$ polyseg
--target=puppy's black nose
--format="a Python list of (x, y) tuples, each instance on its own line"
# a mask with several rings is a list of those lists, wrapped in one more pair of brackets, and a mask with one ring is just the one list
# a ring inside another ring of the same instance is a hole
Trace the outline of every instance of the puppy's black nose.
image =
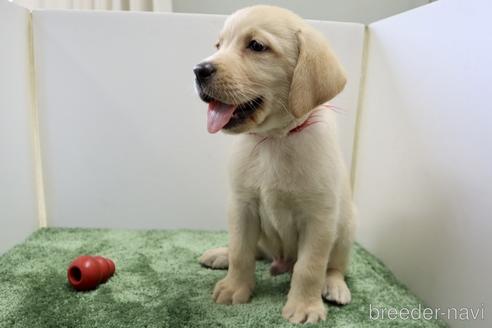
[(203, 81), (213, 76), (213, 75), (216, 71), (215, 67), (212, 63), (208, 62), (204, 62), (197, 65), (193, 68), (193, 70), (196, 76), (197, 80), (202, 81)]

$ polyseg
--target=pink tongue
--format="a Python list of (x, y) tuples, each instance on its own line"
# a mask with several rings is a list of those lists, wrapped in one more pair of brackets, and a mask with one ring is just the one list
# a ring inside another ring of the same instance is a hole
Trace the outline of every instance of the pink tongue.
[(222, 129), (229, 121), (233, 114), (235, 109), (235, 106), (222, 103), (222, 102), (213, 100), (209, 104), (207, 118), (208, 118), (207, 127), (209, 133), (215, 133)]

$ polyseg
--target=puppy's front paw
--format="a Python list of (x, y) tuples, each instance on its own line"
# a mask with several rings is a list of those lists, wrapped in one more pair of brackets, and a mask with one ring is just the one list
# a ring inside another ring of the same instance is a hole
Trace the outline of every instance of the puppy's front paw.
[(214, 269), (228, 269), (228, 249), (225, 247), (221, 247), (219, 248), (215, 248), (205, 251), (198, 261), (203, 266)]
[(282, 316), (290, 322), (293, 323), (316, 323), (320, 321), (324, 321), (326, 318), (326, 310), (322, 301), (321, 298), (319, 300), (310, 302), (294, 300), (288, 300), (282, 311)]
[(215, 302), (221, 304), (236, 304), (247, 303), (249, 300), (252, 292), (252, 288), (251, 284), (245, 283), (238, 283), (227, 277), (218, 282), (214, 288), (213, 297)]

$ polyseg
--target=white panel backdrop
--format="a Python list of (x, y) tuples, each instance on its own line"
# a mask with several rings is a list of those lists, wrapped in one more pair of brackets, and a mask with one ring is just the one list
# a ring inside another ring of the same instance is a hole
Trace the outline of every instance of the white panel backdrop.
[[(34, 11), (33, 15), (42, 145), (46, 184), (48, 223), (52, 226), (163, 228), (183, 227), (212, 229), (225, 227), (226, 197), (226, 154), (231, 140), (229, 136), (206, 134), (206, 107), (194, 93), (192, 67), (211, 53), (224, 17), (218, 16), (172, 14)], [(363, 25), (355, 24), (316, 22), (316, 26), (328, 36), (349, 73), (349, 83), (343, 94), (333, 103), (344, 109), (340, 116), (343, 148), (347, 161), (351, 158), (355, 116), (358, 95), (363, 43)]]
[(359, 240), (382, 259), (409, 287), (431, 305), (444, 309), (448, 307), (485, 307), (486, 320), (464, 321), (452, 320), (452, 327), (490, 327), (490, 309), (492, 305), (492, 262), (490, 253), (492, 249), (492, 106), (489, 98), (492, 93), (492, 22), (490, 18), (492, 3), (484, 0), (462, 1), (441, 0), (435, 3), (371, 25), (370, 32), (367, 79), (361, 122), (356, 181), (356, 198), (359, 208), (361, 225)]
[(28, 23), (29, 14), (27, 10), (4, 1), (0, 1), (0, 162), (0, 254), (16, 243), (20, 242), (36, 229), (37, 225), (36, 203), (34, 181), (34, 172), (30, 126), (31, 101), (30, 97)]

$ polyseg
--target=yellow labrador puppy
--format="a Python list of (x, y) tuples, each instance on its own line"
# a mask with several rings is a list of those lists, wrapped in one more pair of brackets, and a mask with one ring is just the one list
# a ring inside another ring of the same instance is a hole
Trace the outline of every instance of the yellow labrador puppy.
[(227, 276), (216, 284), (213, 294), (216, 303), (233, 304), (248, 302), (255, 285), (255, 260), (261, 257), (272, 259), (272, 274), (292, 272), (291, 287), (282, 314), (288, 320), (295, 323), (307, 322), (312, 323), (325, 319), (327, 313), (321, 298), (341, 304), (350, 303), (351, 295), (344, 278), (354, 237), (355, 224), (354, 211), (348, 177), (336, 138), (334, 113), (321, 105), (341, 92), (346, 82), (344, 71), (321, 34), (299, 17), (288, 10), (269, 6), (253, 6), (238, 11), (227, 19), (217, 42), (217, 52), (195, 67), (196, 86), (201, 99), (208, 103), (208, 131), (213, 134), (221, 130), (230, 134), (238, 134), (230, 167), (231, 187), (229, 210), (229, 248), (210, 249), (199, 259), (203, 265), (214, 268), (228, 268)]

